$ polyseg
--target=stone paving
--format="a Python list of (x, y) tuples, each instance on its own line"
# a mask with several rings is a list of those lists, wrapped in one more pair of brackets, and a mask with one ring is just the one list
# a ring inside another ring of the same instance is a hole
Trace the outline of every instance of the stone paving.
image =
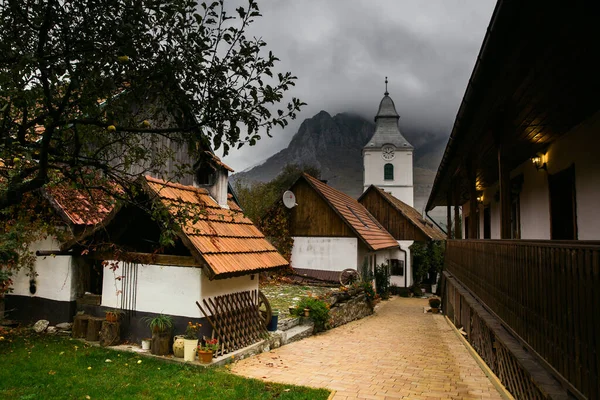
[(501, 396), (441, 315), (424, 314), (423, 309), (427, 304), (426, 300), (395, 297), (378, 305), (375, 315), (348, 324), (309, 338), (239, 362), (232, 366), (232, 371), (237, 374), (269, 381), (316, 387), (324, 387), (336, 391), (334, 400), (362, 399), (501, 399)]

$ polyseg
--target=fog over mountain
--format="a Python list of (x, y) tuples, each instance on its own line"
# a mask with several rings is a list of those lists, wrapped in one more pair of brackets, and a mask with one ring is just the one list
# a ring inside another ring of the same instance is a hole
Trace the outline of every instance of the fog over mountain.
[[(298, 131), (293, 137), (288, 147), (278, 152), (259, 165), (246, 171), (232, 175), (232, 181), (242, 180), (246, 183), (257, 181), (267, 182), (277, 176), (284, 166), (291, 163), (315, 166), (321, 170), (321, 178), (327, 180), (330, 185), (357, 199), (363, 191), (363, 170), (362, 149), (374, 133), (375, 125), (372, 121), (351, 113), (342, 113), (332, 116), (327, 111), (321, 111), (313, 117), (303, 121)], [(413, 162), (414, 166), (415, 208), (422, 210), (431, 189), (436, 170), (444, 150), (446, 139), (438, 134), (414, 129), (405, 129), (401, 126), (402, 133), (415, 147)]]
[[(473, 67), (495, 4), (495, 0), (343, 0), (325, 1), (309, 0), (295, 1), (273, 0), (258, 0), (262, 16), (256, 20), (248, 34), (263, 38), (275, 55), (281, 59), (277, 69), (293, 72), (298, 78), (297, 85), (288, 95), (297, 97), (307, 103), (299, 117), (286, 128), (272, 131), (273, 138), (263, 137), (255, 147), (244, 146), (223, 159), (238, 172), (269, 157), (287, 146), (303, 121), (325, 110), (334, 117), (340, 113), (351, 113), (372, 121), (384, 91), (384, 77), (389, 76), (389, 92), (401, 117), (400, 123), (404, 133), (416, 132), (415, 138), (439, 136), (447, 139)], [(244, 0), (226, 1), (232, 7)]]

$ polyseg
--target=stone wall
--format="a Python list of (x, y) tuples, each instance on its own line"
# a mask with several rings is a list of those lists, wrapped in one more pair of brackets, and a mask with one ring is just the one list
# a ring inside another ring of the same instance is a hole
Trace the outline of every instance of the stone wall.
[[(344, 297), (330, 298), (330, 329), (347, 323), (356, 320), (360, 319), (373, 314), (373, 307), (369, 301), (367, 301), (365, 294), (361, 292), (354, 295), (350, 295), (346, 298)], [(332, 300), (334, 301), (332, 305)]]

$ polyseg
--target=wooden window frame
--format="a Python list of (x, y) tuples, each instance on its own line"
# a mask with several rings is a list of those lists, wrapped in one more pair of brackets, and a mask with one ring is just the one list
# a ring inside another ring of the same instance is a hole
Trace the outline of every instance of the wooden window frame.
[(390, 163), (386, 163), (384, 166), (384, 180), (387, 181), (393, 181), (394, 179), (394, 165)]

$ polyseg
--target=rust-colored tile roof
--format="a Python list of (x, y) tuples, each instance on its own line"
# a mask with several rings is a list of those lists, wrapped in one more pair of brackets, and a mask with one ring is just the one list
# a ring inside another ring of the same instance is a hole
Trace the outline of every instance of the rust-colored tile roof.
[(213, 161), (216, 164), (226, 169), (231, 172), (234, 172), (234, 170), (230, 167), (221, 161), (222, 160), (213, 153), (209, 151), (205, 151), (206, 154), (210, 156)]
[(178, 213), (186, 213), (195, 217), (182, 226), (180, 236), (194, 257), (206, 265), (212, 278), (222, 278), (259, 272), (265, 270), (283, 267), (289, 264), (266, 239), (262, 233), (230, 198), (228, 202), (230, 209), (220, 207), (205, 189), (173, 183), (168, 183), (158, 179), (146, 176), (146, 180), (151, 194), (156, 195), (177, 221)]
[(346, 194), (335, 189), (304, 172), (303, 176), (307, 181), (325, 200), (371, 250), (378, 250), (395, 247), (398, 247), (398, 243), (388, 231), (356, 200)]
[(46, 197), (64, 219), (69, 223), (76, 226), (93, 226), (103, 221), (114, 207), (114, 200), (105, 192), (98, 189), (83, 190), (70, 188), (66, 184), (55, 186), (46, 186), (43, 190)]
[(382, 189), (372, 185), (366, 190), (375, 190), (395, 208), (399, 212), (412, 223), (415, 227), (432, 240), (445, 240), (446, 237), (442, 231), (430, 222), (426, 221), (423, 217), (417, 210), (398, 199), (391, 194), (386, 192)]

